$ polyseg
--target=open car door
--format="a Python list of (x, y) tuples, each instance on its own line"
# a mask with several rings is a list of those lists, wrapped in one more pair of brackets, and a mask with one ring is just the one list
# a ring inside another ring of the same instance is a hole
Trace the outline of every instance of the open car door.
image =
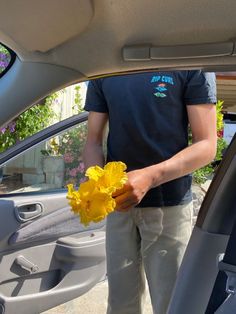
[[(71, 134), (79, 135), (86, 132), (87, 113), (72, 117), (42, 131), (10, 149), (5, 153), (0, 154), (0, 164), (2, 176), (0, 187), (0, 220), (1, 224), (0, 233), (0, 313), (13, 314), (13, 313), (24, 314), (39, 313), (77, 297), (86, 292), (105, 276), (106, 269), (105, 260), (105, 234), (104, 230), (105, 222), (90, 225), (86, 227), (80, 224), (79, 217), (74, 215), (70, 210), (66, 196), (67, 192), (64, 174), (67, 170), (61, 166), (55, 166), (56, 161), (52, 163), (51, 169), (45, 169), (42, 152), (46, 141), (53, 137), (65, 137)], [(80, 158), (81, 147), (78, 147), (78, 158)], [(57, 169), (53, 172), (53, 164)], [(33, 178), (38, 180), (37, 185)], [(34, 181), (34, 185), (29, 183)]]
[[(185, 313), (198, 314), (214, 314), (220, 304), (213, 309), (213, 305), (210, 301), (213, 289), (217, 276), (220, 271), (224, 274), (221, 261), (236, 219), (236, 195), (235, 191), (236, 183), (236, 137), (235, 135), (219, 167), (210, 187), (202, 204), (195, 227), (194, 228), (179, 272), (178, 277), (169, 308), (168, 314), (181, 314)], [(222, 280), (222, 287), (219, 288), (224, 292), (226, 298), (227, 295), (226, 291), (227, 289), (226, 280)], [(224, 265), (225, 271), (230, 270), (235, 274), (235, 265)], [(216, 313), (229, 313), (222, 310)], [(230, 286), (228, 282), (228, 292)]]

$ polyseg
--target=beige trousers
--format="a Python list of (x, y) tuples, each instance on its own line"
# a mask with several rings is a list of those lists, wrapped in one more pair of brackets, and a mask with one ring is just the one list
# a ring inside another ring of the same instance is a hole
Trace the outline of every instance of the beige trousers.
[(166, 314), (173, 287), (175, 283), (177, 273), (188, 242), (191, 234), (192, 226), (192, 202), (187, 204), (160, 208), (133, 208), (127, 212), (123, 213), (119, 212), (114, 212), (108, 216), (107, 223), (107, 234), (106, 238), (107, 262), (108, 284), (109, 288), (108, 305), (107, 314), (142, 314), (142, 301), (145, 289), (145, 273), (148, 284), (154, 314)]

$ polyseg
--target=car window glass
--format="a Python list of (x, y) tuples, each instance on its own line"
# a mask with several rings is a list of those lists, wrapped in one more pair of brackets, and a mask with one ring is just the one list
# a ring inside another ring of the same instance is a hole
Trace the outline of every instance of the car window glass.
[(51, 125), (52, 125), (71, 116), (78, 114), (83, 111), (85, 96), (87, 87), (86, 83), (81, 83), (70, 86), (48, 96), (32, 107), (21, 114), (8, 124), (0, 128), (0, 153), (6, 151), (10, 147), (19, 142)]
[(42, 191), (46, 191), (64, 188), (70, 183), (77, 185), (84, 179), (84, 166), (82, 160), (82, 151), (87, 133), (87, 122), (82, 122), (82, 123), (39, 145), (30, 149), (13, 160), (5, 164), (0, 170), (0, 194), (33, 192)]
[(5, 71), (9, 65), (11, 61), (11, 54), (9, 50), (4, 46), (0, 43), (0, 74), (4, 72), (2, 71)]

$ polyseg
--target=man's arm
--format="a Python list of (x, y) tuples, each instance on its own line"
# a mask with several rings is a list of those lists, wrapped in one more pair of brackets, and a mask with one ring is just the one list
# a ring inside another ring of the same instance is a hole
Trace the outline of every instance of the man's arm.
[(187, 106), (188, 116), (193, 136), (193, 144), (179, 152), (171, 158), (161, 163), (137, 170), (128, 173), (128, 181), (124, 188), (118, 191), (114, 196), (116, 198), (117, 210), (123, 211), (128, 209), (133, 206), (137, 205), (142, 199), (149, 189), (156, 187), (164, 183), (183, 176), (192, 172), (197, 169), (202, 167), (210, 162), (215, 158), (217, 142), (216, 123), (216, 112), (215, 105), (209, 104), (202, 104), (200, 105), (192, 105)]
[(108, 119), (108, 114), (106, 113), (94, 112), (90, 112), (88, 118), (88, 131), (87, 138), (84, 149), (83, 154), (83, 160), (85, 165), (85, 169), (89, 168), (87, 167), (98, 165), (102, 167), (104, 166), (104, 162), (103, 143), (104, 135)]

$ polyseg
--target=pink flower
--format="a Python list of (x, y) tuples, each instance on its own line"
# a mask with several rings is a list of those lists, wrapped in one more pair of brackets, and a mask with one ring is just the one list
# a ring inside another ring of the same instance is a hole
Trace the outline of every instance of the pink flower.
[(72, 154), (70, 153), (65, 153), (64, 155), (64, 159), (65, 163), (70, 163), (74, 161), (74, 158)]
[(84, 164), (83, 162), (80, 162), (77, 168), (79, 172), (83, 173), (85, 169)]
[(13, 121), (9, 123), (8, 126), (9, 129), (12, 134), (15, 130), (16, 124), (14, 121)]
[(220, 130), (217, 132), (217, 136), (221, 138), (223, 137), (223, 132), (224, 134), (223, 130), (224, 129)]
[(0, 128), (0, 131), (3, 135), (5, 133), (7, 129), (5, 128), (7, 127), (2, 127), (4, 128)]
[(76, 177), (78, 171), (77, 168), (74, 168), (69, 171), (69, 175), (73, 177)]

